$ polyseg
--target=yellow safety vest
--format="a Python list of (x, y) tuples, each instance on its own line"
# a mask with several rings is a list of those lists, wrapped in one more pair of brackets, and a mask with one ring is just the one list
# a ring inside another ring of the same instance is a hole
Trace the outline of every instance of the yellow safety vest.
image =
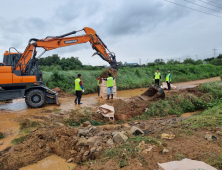
[(160, 73), (155, 72), (155, 79), (160, 79)]
[(113, 87), (113, 77), (108, 77), (107, 80), (107, 87)]
[(167, 74), (166, 79), (166, 81), (171, 81), (171, 77), (169, 80), (169, 76), (172, 74)]
[(75, 81), (75, 90), (79, 91), (83, 91), (82, 90), (80, 86), (80, 81), (81, 81), (78, 77)]

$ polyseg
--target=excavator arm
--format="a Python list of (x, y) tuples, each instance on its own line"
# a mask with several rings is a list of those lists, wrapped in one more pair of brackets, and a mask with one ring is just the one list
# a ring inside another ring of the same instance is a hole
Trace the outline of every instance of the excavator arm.
[[(81, 36), (77, 36), (67, 37), (74, 34), (75, 34), (80, 31), (76, 31), (75, 31), (59, 36), (51, 36), (47, 37), (44, 39), (30, 39), (28, 45), (25, 50), (17, 64), (14, 68), (14, 70), (21, 70), (22, 74), (23, 72), (24, 74), (27, 69), (27, 65), (28, 63), (32, 58), (32, 62), (34, 62), (38, 60), (46, 51), (52, 50), (57, 48), (69, 46), (83, 43), (90, 42), (91, 45), (94, 50), (96, 50), (96, 53), (93, 53), (99, 55), (101, 58), (109, 63), (113, 69), (117, 69), (117, 64), (115, 54), (110, 52), (107, 47), (99, 37), (94, 30), (88, 27), (84, 27), (81, 31), (84, 30), (86, 34)], [(36, 50), (37, 47), (42, 47), (45, 51), (36, 58), (37, 51)]]

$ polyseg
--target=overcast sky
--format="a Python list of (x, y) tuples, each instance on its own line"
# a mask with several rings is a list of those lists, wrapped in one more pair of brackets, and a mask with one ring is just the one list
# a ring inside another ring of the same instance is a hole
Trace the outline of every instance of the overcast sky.
[[(24, 0), (20, 1), (16, 0), (0, 0), (0, 51), (2, 54), (11, 47), (15, 47), (21, 52), (23, 52), (30, 38), (37, 38), (41, 39), (47, 36), (55, 36), (87, 27), (93, 28), (108, 47), (110, 51), (115, 53), (118, 61), (127, 62), (138, 62), (141, 57), (142, 64), (153, 61), (158, 58), (166, 59), (183, 59), (189, 56), (194, 59), (201, 59), (214, 56), (213, 48), (217, 48), (216, 54), (222, 53), (222, 1), (214, 0), (204, 0), (202, 1), (221, 4), (220, 8), (203, 3), (199, 0), (187, 0), (212, 9), (214, 10), (210, 10), (199, 7), (182, 0), (168, 0), (185, 6), (220, 16), (221, 18), (212, 16), (178, 6), (163, 0), (114, 0), (110, 1), (106, 0), (40, 0)], [(46, 52), (43, 58), (52, 54), (57, 54), (61, 57), (79, 57), (83, 64), (99, 65), (108, 64), (97, 56), (91, 57), (94, 52), (89, 43), (66, 47)], [(0, 55), (0, 61), (2, 61), (2, 55)], [(39, 53), (43, 50), (39, 49)]]

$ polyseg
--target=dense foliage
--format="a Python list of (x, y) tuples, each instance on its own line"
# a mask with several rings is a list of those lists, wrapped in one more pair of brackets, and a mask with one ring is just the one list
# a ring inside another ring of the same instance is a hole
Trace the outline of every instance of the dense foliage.
[(87, 70), (97, 70), (101, 69), (101, 68), (88, 65), (83, 65), (79, 59), (77, 58), (79, 57), (64, 58), (60, 59), (60, 57), (56, 54), (54, 54), (54, 55), (39, 59), (39, 66), (40, 70), (44, 71), (61, 70), (78, 70), (82, 69)]
[[(126, 67), (118, 69), (118, 75), (116, 81), (118, 90), (131, 89), (137, 88), (146, 87), (153, 83), (153, 75), (157, 68), (159, 69), (162, 76), (162, 81), (164, 81), (167, 73), (167, 69), (171, 71), (172, 79), (172, 83), (179, 82), (190, 81), (199, 79), (203, 79), (217, 76), (222, 75), (221, 68), (222, 70), (222, 66), (214, 66), (209, 64), (199, 65), (180, 64), (178, 65), (156, 65), (152, 67), (130, 68)], [(82, 70), (74, 70), (64, 71), (55, 70), (51, 72), (47, 72), (43, 71), (43, 80), (44, 84), (50, 88), (59, 87), (63, 90), (74, 94), (74, 84), (73, 86), (74, 81), (77, 77), (77, 74), (80, 73), (82, 74), (82, 79), (83, 85), (85, 92), (85, 94), (90, 93), (95, 93), (97, 89), (97, 78), (102, 74), (103, 70), (96, 70), (92, 71)]]

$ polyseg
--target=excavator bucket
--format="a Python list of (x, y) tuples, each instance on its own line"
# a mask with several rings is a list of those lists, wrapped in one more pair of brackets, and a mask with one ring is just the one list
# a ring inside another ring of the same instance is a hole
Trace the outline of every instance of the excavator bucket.
[(157, 85), (151, 85), (148, 90), (139, 96), (142, 100), (147, 100), (154, 101), (160, 99), (164, 99), (165, 97), (165, 95), (164, 90)]

